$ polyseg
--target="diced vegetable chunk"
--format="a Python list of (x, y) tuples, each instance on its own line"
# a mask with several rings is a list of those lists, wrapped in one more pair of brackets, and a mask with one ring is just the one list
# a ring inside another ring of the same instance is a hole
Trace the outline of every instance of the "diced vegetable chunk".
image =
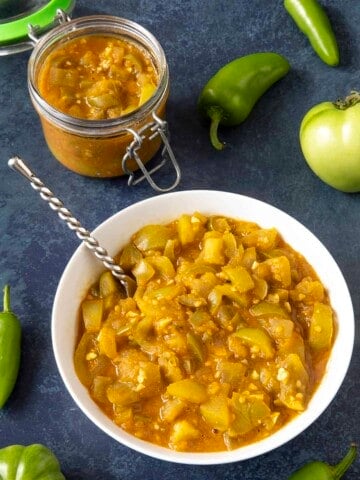
[(206, 263), (218, 265), (224, 265), (225, 261), (223, 249), (223, 241), (222, 237), (209, 237), (205, 239), (203, 247), (202, 256), (203, 261)]
[(99, 349), (100, 353), (105, 355), (110, 358), (115, 358), (117, 355), (117, 351), (115, 333), (114, 329), (108, 326), (103, 326), (100, 331), (98, 337)]
[(186, 403), (182, 400), (178, 398), (172, 398), (174, 399), (167, 400), (163, 405), (160, 410), (160, 414), (161, 418), (165, 420), (166, 422), (171, 423), (180, 415), (182, 414), (186, 407)]
[(168, 227), (161, 225), (147, 225), (140, 230), (134, 235), (133, 240), (134, 244), (140, 251), (157, 250), (163, 250), (168, 240), (170, 240), (173, 236), (172, 232)]
[(243, 395), (239, 393), (234, 393), (231, 400), (232, 410), (235, 416), (235, 418), (229, 429), (229, 434), (233, 437), (243, 435), (260, 426), (262, 421), (271, 415), (271, 410), (261, 397), (254, 395)]
[(309, 383), (309, 376), (299, 356), (292, 353), (287, 356), (280, 364), (277, 377), (280, 383), (280, 390), (279, 399), (290, 409), (298, 411), (304, 411), (307, 400), (307, 394)]
[(263, 301), (256, 304), (249, 309), (252, 315), (257, 316), (267, 315), (272, 316), (280, 317), (284, 318), (288, 318), (289, 316), (288, 312), (280, 305), (278, 303), (274, 303), (266, 301)]
[(176, 446), (181, 446), (181, 444), (190, 440), (198, 438), (200, 434), (199, 430), (194, 427), (189, 421), (185, 420), (181, 420), (176, 422), (173, 426), (172, 431), (170, 437), (170, 442)]
[(241, 266), (235, 267), (224, 267), (223, 270), (229, 279), (236, 289), (238, 291), (242, 293), (254, 288), (254, 281), (249, 273), (245, 268)]
[(115, 382), (107, 388), (106, 393), (107, 391), (107, 397), (110, 402), (117, 405), (126, 406), (130, 405), (138, 401), (140, 397), (139, 398), (139, 393), (134, 390), (131, 385), (126, 383), (120, 382)]
[(132, 272), (135, 278), (138, 285), (144, 285), (154, 276), (155, 272), (155, 270), (149, 262), (145, 259), (141, 259), (135, 266), (132, 270)]
[(313, 350), (320, 350), (326, 348), (330, 348), (331, 346), (333, 335), (333, 315), (331, 307), (322, 303), (316, 302), (314, 305), (313, 313), (311, 318), (309, 332), (309, 339), (310, 345)]
[(216, 369), (217, 375), (222, 383), (227, 383), (233, 386), (238, 386), (242, 383), (245, 378), (245, 375), (247, 368), (243, 363), (237, 362), (232, 362), (224, 360), (220, 360), (217, 364)]
[(206, 422), (213, 428), (221, 432), (223, 432), (228, 429), (231, 420), (229, 407), (228, 404), (228, 398), (224, 395), (214, 395), (210, 399), (204, 403), (200, 405), (200, 410), (201, 414)]
[(167, 389), (167, 393), (173, 396), (190, 402), (199, 404), (205, 402), (208, 396), (206, 390), (205, 386), (193, 380), (189, 379), (184, 379), (168, 385)]
[(177, 226), (178, 234), (181, 245), (185, 245), (190, 243), (194, 241), (195, 237), (195, 233), (196, 233), (191, 222), (191, 218), (190, 215), (185, 215), (185, 214), (180, 216)]
[(242, 340), (250, 349), (251, 354), (262, 357), (266, 359), (272, 359), (275, 353), (273, 345), (271, 338), (266, 331), (260, 328), (254, 328), (249, 327), (245, 328), (240, 328), (233, 334)]
[(103, 313), (103, 299), (93, 299), (91, 300), (84, 300), (82, 303), (82, 313), (85, 329), (89, 332), (96, 332), (100, 330), (102, 321)]
[(103, 298), (111, 294), (119, 291), (119, 286), (118, 282), (115, 278), (110, 271), (105, 271), (100, 277), (99, 286), (100, 296)]

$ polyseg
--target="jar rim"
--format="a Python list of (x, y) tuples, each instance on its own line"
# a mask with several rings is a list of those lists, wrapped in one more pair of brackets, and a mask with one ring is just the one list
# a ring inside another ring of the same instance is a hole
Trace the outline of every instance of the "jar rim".
[[(168, 67), (164, 51), (156, 37), (148, 30), (136, 22), (120, 17), (108, 15), (92, 15), (69, 20), (59, 25), (42, 36), (36, 44), (28, 61), (28, 89), (33, 103), (47, 119), (68, 131), (80, 135), (89, 136), (118, 135), (121, 130), (125, 130), (135, 123), (139, 122), (152, 113), (161, 102), (168, 91), (169, 75)], [(59, 42), (65, 39), (71, 40), (76, 37), (100, 34), (108, 36), (126, 37), (140, 44), (152, 57), (158, 70), (159, 78), (159, 83), (155, 92), (146, 102), (133, 111), (125, 115), (112, 119), (93, 120), (74, 117), (60, 111), (49, 104), (41, 95), (36, 84), (37, 69), (39, 61), (48, 50), (55, 47)]]

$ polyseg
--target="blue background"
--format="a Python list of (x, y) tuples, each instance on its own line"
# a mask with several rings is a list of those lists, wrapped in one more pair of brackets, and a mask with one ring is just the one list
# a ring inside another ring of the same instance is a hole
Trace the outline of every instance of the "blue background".
[[(313, 104), (343, 96), (359, 87), (360, 43), (360, 2), (356, 0), (322, 0), (337, 36), (341, 54), (341, 66), (332, 68), (322, 63), (285, 11), (280, 0), (166, 1), (155, 0), (127, 1), (106, 0), (94, 2), (78, 0), (72, 17), (98, 13), (121, 16), (139, 22), (156, 36), (164, 48), (170, 69), (171, 91), (168, 106), (168, 118), (172, 145), (182, 169), (182, 180), (177, 190), (207, 188), (245, 194), (270, 203), (293, 216), (307, 227), (324, 243), (340, 266), (350, 289), (357, 323), (360, 319), (359, 283), (360, 279), (360, 194), (344, 194), (325, 185), (308, 168), (301, 154), (298, 138), (299, 127), (302, 117)], [(336, 463), (346, 451), (351, 441), (359, 442), (359, 342), (359, 333), (357, 329), (352, 363), (344, 382), (334, 401), (315, 423), (295, 439), (272, 452), (248, 461), (220, 466), (182, 466), (152, 459), (123, 447), (96, 428), (76, 406), (62, 383), (53, 356), (50, 331), (52, 303), (61, 273), (78, 244), (77, 239), (39, 197), (25, 180), (8, 169), (6, 160), (15, 153), (22, 156), (42, 179), (90, 230), (123, 207), (156, 194), (145, 184), (128, 188), (126, 178), (103, 180), (81, 177), (65, 169), (50, 154), (45, 143), (37, 115), (32, 107), (27, 90), (27, 65), (29, 51), (15, 56), (0, 57), (0, 285), (8, 283), (12, 286), (13, 308), (21, 319), (23, 328), (23, 348), (21, 368), (16, 387), (6, 407), (0, 411), (0, 447), (15, 443), (44, 443), (57, 454), (67, 480), (163, 479), (211, 479), (285, 480), (290, 472), (311, 459), (321, 459)], [(247, 120), (239, 127), (221, 130), (221, 136), (228, 147), (220, 154), (211, 147), (208, 138), (208, 126), (199, 120), (196, 110), (196, 100), (203, 85), (220, 67), (234, 58), (259, 51), (274, 51), (287, 56), (292, 70), (262, 97)], [(359, 459), (344, 478), (351, 480), (359, 479), (360, 465)], [(172, 181), (171, 172), (162, 171), (157, 178), (165, 185)]]

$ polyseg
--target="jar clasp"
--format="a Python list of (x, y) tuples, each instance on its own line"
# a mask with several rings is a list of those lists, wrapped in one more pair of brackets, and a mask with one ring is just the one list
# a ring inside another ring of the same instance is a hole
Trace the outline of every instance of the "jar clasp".
[[(146, 124), (138, 132), (128, 127), (127, 131), (133, 135), (134, 139), (127, 148), (126, 152), (122, 160), (122, 169), (129, 176), (128, 185), (135, 185), (146, 179), (153, 189), (159, 192), (167, 192), (173, 189), (179, 184), (181, 177), (180, 168), (169, 142), (169, 134), (167, 122), (158, 117), (154, 111), (152, 115), (154, 121)], [(160, 136), (163, 144), (160, 163), (148, 171), (137, 153), (141, 147), (144, 139), (146, 139), (145, 131), (148, 131), (148, 139), (153, 140), (156, 136)], [(166, 188), (162, 188), (153, 180), (152, 175), (166, 164), (169, 160), (174, 168), (176, 177), (174, 183), (170, 186)], [(128, 160), (134, 160), (143, 174), (139, 178), (135, 179), (135, 172), (130, 169), (127, 165)]]
[[(41, 33), (41, 29), (39, 25), (36, 25), (28, 24), (28, 37), (30, 38), (34, 45), (36, 45), (40, 39), (39, 34)], [(56, 13), (54, 17), (54, 22), (58, 21), (59, 24), (62, 24), (71, 21), (71, 18), (69, 14), (64, 11), (64, 10), (60, 8), (56, 10)]]

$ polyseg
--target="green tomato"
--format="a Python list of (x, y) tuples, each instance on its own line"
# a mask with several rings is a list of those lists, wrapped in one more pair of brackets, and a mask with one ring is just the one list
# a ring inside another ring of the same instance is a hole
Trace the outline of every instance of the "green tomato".
[(53, 453), (46, 446), (39, 444), (33, 444), (28, 446), (16, 445), (8, 446), (0, 449), (0, 480), (65, 480), (64, 476), (61, 472), (59, 462)]
[(315, 174), (321, 178), (327, 184), (339, 190), (346, 192), (360, 192), (360, 93), (353, 92), (343, 101), (321, 103), (315, 106), (305, 115), (300, 128), (300, 143), (303, 154), (308, 164)]

